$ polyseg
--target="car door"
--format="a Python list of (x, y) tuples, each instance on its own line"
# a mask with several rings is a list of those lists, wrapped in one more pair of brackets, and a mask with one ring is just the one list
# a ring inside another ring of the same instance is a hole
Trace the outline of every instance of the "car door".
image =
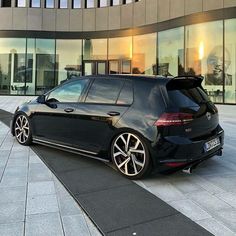
[(52, 91), (47, 95), (46, 102), (38, 106), (37, 110), (34, 114), (32, 120), (35, 139), (39, 139), (42, 141), (55, 142), (60, 144), (71, 145), (73, 144), (71, 133), (74, 133), (74, 128), (77, 124), (78, 115), (78, 103), (82, 97), (88, 86), (90, 80), (87, 78), (83, 79), (77, 79), (68, 82), (58, 87)]
[(119, 101), (118, 99), (125, 84), (124, 80), (119, 79), (99, 78), (95, 78), (88, 92), (84, 102), (79, 104), (77, 111), (80, 117), (77, 124), (74, 128), (74, 134), (79, 133), (74, 139), (74, 145), (79, 147), (83, 149), (98, 153), (106, 149), (106, 146), (109, 141), (109, 139), (116, 130), (116, 124), (118, 121), (129, 107), (130, 104), (125, 103), (120, 99)]

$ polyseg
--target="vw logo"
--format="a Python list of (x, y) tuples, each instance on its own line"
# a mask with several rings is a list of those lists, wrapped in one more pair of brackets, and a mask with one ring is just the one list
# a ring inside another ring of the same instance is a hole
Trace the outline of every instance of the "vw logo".
[(210, 120), (211, 118), (211, 113), (207, 112), (206, 115), (207, 119)]

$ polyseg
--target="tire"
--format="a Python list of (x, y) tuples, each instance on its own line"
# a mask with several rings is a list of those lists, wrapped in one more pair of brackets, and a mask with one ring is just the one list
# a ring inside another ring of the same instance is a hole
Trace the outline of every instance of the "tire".
[(23, 114), (19, 114), (16, 118), (14, 124), (14, 133), (17, 141), (22, 145), (28, 146), (29, 145), (32, 143), (32, 134), (30, 122), (27, 116)]
[(111, 148), (111, 153), (112, 161), (118, 171), (123, 175), (130, 179), (139, 179), (145, 177), (150, 171), (152, 166), (150, 157), (149, 152), (147, 146), (143, 140), (139, 135), (130, 132), (126, 132), (120, 134), (115, 137), (112, 143)]

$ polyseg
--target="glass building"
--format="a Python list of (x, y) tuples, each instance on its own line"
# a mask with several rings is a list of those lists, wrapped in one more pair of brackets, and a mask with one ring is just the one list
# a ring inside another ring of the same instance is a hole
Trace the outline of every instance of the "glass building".
[(204, 77), (203, 86), (213, 101), (219, 103), (236, 104), (236, 1), (213, 1), (207, 0), (201, 1), (191, 0), (187, 1), (141, 0), (116, 0), (48, 0), (44, 2), (35, 0), (20, 0), (16, 1), (2, 0), (0, 10), (1, 19), (0, 24), (0, 95), (39, 95), (51, 89), (72, 76), (116, 74), (138, 74), (171, 76), (184, 75), (200, 75)]

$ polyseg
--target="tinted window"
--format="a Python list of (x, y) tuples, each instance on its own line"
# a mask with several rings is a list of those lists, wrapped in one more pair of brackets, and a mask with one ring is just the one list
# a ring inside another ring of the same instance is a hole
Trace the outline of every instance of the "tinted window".
[(120, 104), (129, 105), (133, 103), (133, 91), (132, 82), (130, 81), (126, 81), (120, 93), (120, 95), (117, 101), (117, 104)]
[(199, 107), (199, 105), (209, 100), (207, 96), (203, 90), (199, 87), (195, 88), (187, 89), (185, 89), (168, 91), (169, 100), (169, 104), (172, 108), (172, 106), (183, 107)]
[(119, 80), (111, 79), (96, 79), (92, 85), (90, 89), (87, 97), (86, 100), (87, 103), (98, 103), (115, 104), (119, 95), (121, 89), (124, 82)]
[(77, 80), (70, 83), (65, 84), (57, 88), (50, 93), (47, 100), (49, 101), (56, 102), (78, 102), (79, 99), (82, 94), (82, 92), (85, 88), (88, 83), (88, 79), (85, 79), (81, 80)]

